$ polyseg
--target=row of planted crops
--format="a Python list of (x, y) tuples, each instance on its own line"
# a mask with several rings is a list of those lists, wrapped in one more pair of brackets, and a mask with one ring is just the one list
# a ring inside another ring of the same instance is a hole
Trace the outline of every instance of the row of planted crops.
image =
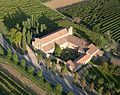
[(120, 43), (120, 2), (117, 0), (91, 0), (86, 2), (85, 2), (75, 5), (72, 6), (68, 8), (64, 8), (61, 10), (60, 11), (67, 16), (72, 17), (70, 18), (78, 17), (82, 20), (81, 23), (85, 25), (91, 29), (92, 31), (93, 29), (97, 24), (99, 29), (99, 31), (97, 32), (104, 33), (108, 31), (110, 31), (110, 35), (111, 34), (113, 39), (114, 39), (118, 42)]
[(39, 1), (41, 0), (0, 0), (0, 18), (2, 18), (8, 14), (12, 14), (14, 12), (21, 10), (26, 14), (28, 15), (41, 16), (45, 15), (46, 16), (52, 20), (55, 20), (60, 19), (65, 17), (61, 14), (55, 11), (53, 11), (53, 10), (46, 7)]
[(8, 95), (6, 94), (11, 95), (29, 95), (31, 94), (27, 91), (13, 80), (3, 72), (1, 70), (0, 73), (0, 92), (1, 90), (3, 94)]

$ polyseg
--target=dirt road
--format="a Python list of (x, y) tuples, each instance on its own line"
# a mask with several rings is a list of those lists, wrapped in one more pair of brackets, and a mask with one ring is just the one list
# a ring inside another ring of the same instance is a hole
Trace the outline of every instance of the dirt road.
[(85, 1), (83, 0), (52, 0), (52, 1), (44, 3), (45, 5), (53, 9), (55, 9), (66, 6), (70, 5), (81, 2), (81, 1)]

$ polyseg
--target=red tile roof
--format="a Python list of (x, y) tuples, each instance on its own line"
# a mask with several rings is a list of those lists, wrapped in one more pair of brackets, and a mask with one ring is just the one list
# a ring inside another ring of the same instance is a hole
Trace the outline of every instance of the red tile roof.
[(68, 60), (66, 65), (69, 67), (70, 65), (74, 70), (75, 66), (75, 63), (72, 62), (72, 60)]
[(89, 60), (90, 59), (90, 55), (85, 54), (85, 55), (78, 60), (76, 60), (77, 65), (78, 64), (82, 64), (86, 62), (86, 60)]
[(95, 45), (91, 44), (87, 47), (90, 49), (87, 50), (87, 54), (91, 55), (95, 53), (95, 52), (99, 50)]

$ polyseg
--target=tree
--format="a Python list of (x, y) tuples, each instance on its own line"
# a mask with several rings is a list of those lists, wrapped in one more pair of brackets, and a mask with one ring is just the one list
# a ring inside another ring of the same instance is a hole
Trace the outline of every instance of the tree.
[(49, 69), (51, 64), (51, 62), (50, 58), (47, 58), (45, 59), (46, 63), (45, 61), (47, 68), (48, 69)]
[(22, 33), (20, 32), (18, 32), (15, 34), (14, 41), (16, 44), (16, 46), (21, 46)]
[(29, 30), (28, 30), (27, 34), (26, 38), (27, 36), (27, 43), (30, 44), (32, 37), (32, 31), (31, 34)]
[(0, 44), (0, 55), (4, 55), (5, 50), (4, 50), (2, 46)]
[(45, 24), (41, 24), (40, 28), (40, 32), (42, 32), (47, 28)]
[(120, 68), (118, 67), (117, 67), (114, 72), (113, 74), (118, 77), (120, 76)]
[(94, 26), (92, 30), (94, 32), (98, 32), (96, 33), (100, 32), (101, 23), (100, 23), (98, 24), (97, 24)]
[(29, 18), (28, 17), (26, 22), (27, 22), (26, 28), (27, 26), (27, 29), (30, 29), (31, 27), (31, 22)]
[(42, 59), (43, 57), (42, 53), (39, 53), (39, 51), (37, 57), (38, 61)]
[(81, 21), (82, 20), (78, 17), (74, 17), (73, 20), (74, 23), (79, 24)]
[(108, 91), (104, 94), (106, 95), (110, 95), (112, 94)]
[(60, 47), (57, 43), (55, 43), (55, 47), (54, 52), (55, 56), (60, 57), (60, 56), (62, 52), (61, 48)]
[(62, 86), (59, 84), (57, 84), (55, 88), (55, 91), (59, 94), (63, 93), (62, 92)]
[(34, 27), (34, 16), (32, 14), (31, 19), (31, 26)]
[(67, 95), (74, 95), (73, 92), (69, 91), (71, 92), (67, 93)]
[(12, 37), (10, 38), (14, 38), (14, 37), (17, 31), (17, 29), (13, 28), (9, 30), (11, 31), (7, 34), (10, 36)]
[(82, 88), (83, 89), (85, 89), (86, 85), (86, 81), (85, 78), (82, 78), (81, 82)]
[(94, 82), (91, 82), (90, 85), (90, 89), (91, 91), (94, 90)]
[(51, 89), (51, 85), (47, 80), (45, 83), (45, 87), (49, 89)]
[(42, 77), (42, 71), (40, 70), (38, 71), (37, 72), (37, 77), (40, 77), (38, 78)]
[(12, 56), (12, 50), (9, 48), (7, 51), (7, 58), (11, 60)]
[(14, 53), (12, 59), (14, 60), (12, 61), (18, 62), (19, 61), (18, 56), (16, 53)]
[(105, 72), (109, 72), (109, 68), (108, 70), (109, 65), (108, 62), (106, 62), (102, 64), (102, 68)]
[(75, 72), (74, 79), (75, 84), (78, 80), (79, 76), (77, 72)]
[(20, 26), (17, 22), (16, 27), (19, 32), (20, 30)]
[(109, 82), (111, 83), (106, 83), (106, 87), (111, 90), (114, 86), (115, 85), (114, 82)]
[(22, 36), (22, 46), (24, 53), (26, 50), (26, 29), (27, 28), (23, 27)]
[(34, 69), (34, 67), (32, 66), (28, 66), (27, 71), (29, 73), (33, 73)]
[(67, 71), (67, 69), (65, 65), (63, 66), (62, 67), (61, 71), (62, 75), (65, 75)]
[(102, 92), (104, 88), (105, 87), (99, 87), (97, 91), (98, 91), (99, 94), (102, 94)]
[(36, 34), (39, 34), (39, 30), (38, 27), (39, 29), (39, 24), (40, 23), (36, 22)]
[(20, 63), (22, 67), (25, 67), (26, 63), (26, 62), (23, 58)]
[(98, 80), (98, 84), (101, 85), (104, 83), (104, 79), (102, 78)]
[(52, 71), (56, 71), (56, 66), (55, 62), (52, 62)]

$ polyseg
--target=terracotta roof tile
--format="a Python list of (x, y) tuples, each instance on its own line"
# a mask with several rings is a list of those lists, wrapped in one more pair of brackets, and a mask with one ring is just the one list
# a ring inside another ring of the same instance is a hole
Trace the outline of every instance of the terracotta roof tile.
[(89, 48), (87, 51), (88, 54), (91, 55), (97, 51), (98, 50), (99, 50), (95, 45), (91, 44), (87, 47)]
[(70, 42), (74, 44), (79, 47), (85, 47), (87, 44), (88, 43), (84, 40), (72, 35), (68, 35), (68, 42)]
[(56, 44), (61, 45), (67, 42), (68, 41), (64, 38), (60, 38), (62, 39), (59, 39), (53, 42), (42, 47), (42, 51), (46, 52), (50, 50), (55, 47), (55, 43), (58, 43)]
[(51, 34), (41, 38), (37, 38), (40, 40), (38, 41), (43, 43), (42, 44), (46, 43), (60, 37), (68, 33), (67, 28), (63, 28), (65, 29), (60, 30), (57, 32), (55, 32)]
[(69, 66), (73, 68), (74, 69), (75, 68), (75, 64), (71, 61), (73, 60), (68, 60), (66, 65), (69, 67)]
[(79, 59), (76, 60), (76, 63), (81, 64), (83, 64), (85, 61), (90, 59), (90, 55), (85, 54), (84, 56)]

